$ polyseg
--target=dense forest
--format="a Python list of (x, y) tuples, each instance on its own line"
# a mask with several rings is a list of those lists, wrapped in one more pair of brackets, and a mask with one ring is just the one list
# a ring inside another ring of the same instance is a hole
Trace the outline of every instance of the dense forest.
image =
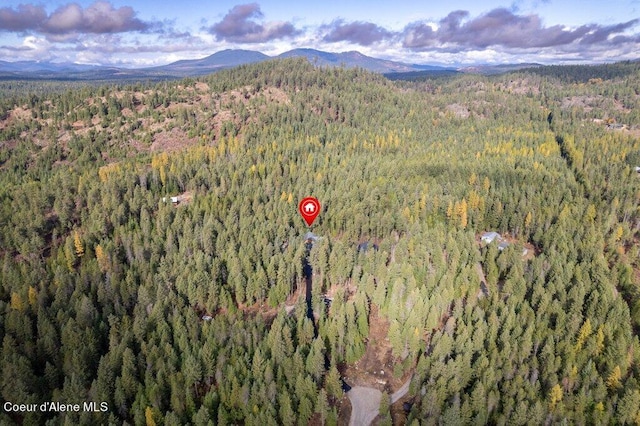
[[(392, 81), (360, 69), (316, 68), (300, 58), (244, 66), (205, 77), (145, 85), (68, 87), (37, 82), (5, 82), (0, 101), (0, 266), (1, 403), (21, 404), (107, 402), (107, 411), (0, 411), (1, 424), (220, 424), (334, 424), (348, 420), (349, 405), (344, 386), (362, 385), (354, 367), (369, 351), (388, 346), (391, 362), (378, 424), (640, 424), (640, 209), (640, 63), (627, 63), (595, 67), (539, 68), (496, 76), (461, 75), (416, 81)], [(297, 202), (310, 194), (320, 199), (323, 210), (311, 229), (318, 237), (310, 250)], [(389, 401), (393, 381), (410, 380), (409, 391), (399, 404)], [(305, 305), (305, 264), (313, 270), (312, 316)], [(483, 243), (480, 237), (485, 231), (498, 231), (510, 244)], [(385, 336), (372, 335), (380, 322), (385, 325)]]

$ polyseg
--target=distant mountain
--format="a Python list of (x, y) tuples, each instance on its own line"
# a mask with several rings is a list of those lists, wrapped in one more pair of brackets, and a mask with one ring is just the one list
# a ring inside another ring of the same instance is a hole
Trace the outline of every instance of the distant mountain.
[(69, 72), (67, 71), (78, 72), (94, 70), (100, 68), (100, 67), (93, 65), (70, 63), (58, 63), (34, 61), (20, 61), (16, 62), (0, 61), (0, 71), (7, 72)]
[(103, 69), (103, 67), (92, 65), (69, 63), (58, 63), (35, 61), (20, 61), (16, 62), (0, 61), (0, 79), (21, 79), (25, 78), (29, 79), (33, 78), (38, 79), (55, 79), (64, 76), (69, 80), (69, 76), (80, 74), (91, 73)]
[(521, 69), (542, 67), (542, 64), (534, 63), (520, 63), (518, 64), (510, 64), (488, 65), (479, 65), (462, 67), (458, 68), (458, 71), (463, 73), (478, 74), (489, 75), (506, 73), (508, 72), (517, 71)]
[(435, 78), (438, 77), (448, 77), (456, 75), (461, 74), (460, 72), (454, 69), (440, 68), (433, 68), (417, 71), (384, 73), (383, 75), (390, 80), (420, 81), (422, 80)]
[(270, 57), (260, 52), (255, 51), (235, 49), (237, 50), (228, 49), (216, 53), (204, 58), (195, 60), (182, 60), (162, 66), (144, 69), (153, 72), (163, 72), (182, 76), (206, 74), (217, 71), (221, 69), (252, 63), (259, 62), (270, 59)]
[(0, 61), (0, 80), (47, 80), (70, 81), (119, 81), (126, 80), (130, 81), (147, 80), (157, 80), (171, 78), (175, 78), (175, 76), (169, 76), (164, 73), (156, 73), (144, 70), (69, 63), (46, 63), (32, 61), (12, 62)]
[(196, 75), (213, 72), (226, 68), (278, 58), (305, 57), (311, 63), (318, 66), (329, 66), (360, 67), (377, 73), (404, 72), (422, 70), (426, 68), (443, 69), (442, 67), (438, 67), (419, 65), (414, 65), (370, 57), (356, 51), (336, 53), (323, 51), (308, 48), (292, 49), (273, 58), (260, 52), (247, 50), (224, 50), (202, 59), (194, 60), (182, 60), (163, 66), (145, 69), (151, 71), (182, 75)]
[(343, 66), (349, 68), (360, 67), (373, 72), (384, 74), (393, 79), (418, 79), (426, 76), (451, 75), (458, 73), (497, 74), (527, 68), (542, 66), (538, 64), (481, 65), (459, 68), (420, 64), (412, 64), (370, 57), (356, 51), (335, 53), (306, 48), (291, 50), (274, 57), (256, 51), (236, 49), (229, 49), (218, 52), (204, 58), (192, 60), (182, 60), (161, 66), (136, 69), (68, 63), (57, 63), (28, 61), (14, 62), (0, 61), (0, 79), (50, 79), (55, 80), (114, 81), (162, 80), (209, 74), (227, 68), (278, 58), (303, 57), (318, 66)]
[(319, 66), (344, 66), (348, 68), (359, 67), (378, 73), (402, 72), (415, 71), (420, 69), (413, 65), (404, 63), (381, 59), (370, 57), (356, 51), (336, 53), (326, 52), (313, 49), (294, 49), (278, 56), (279, 58), (298, 57), (305, 57), (312, 63)]
[(339, 66), (339, 58), (338, 60), (339, 53), (335, 53), (323, 51), (318, 50), (309, 48), (298, 48), (283, 53), (277, 56), (279, 58), (304, 57), (308, 59), (311, 63), (315, 63), (319, 65), (332, 65)]

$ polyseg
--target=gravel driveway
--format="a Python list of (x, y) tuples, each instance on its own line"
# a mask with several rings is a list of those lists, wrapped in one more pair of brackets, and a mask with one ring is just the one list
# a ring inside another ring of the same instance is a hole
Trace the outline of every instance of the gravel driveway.
[[(378, 416), (382, 393), (378, 390), (374, 388), (356, 386), (346, 393), (350, 400), (352, 408), (349, 426), (368, 426)], [(403, 386), (391, 395), (391, 403), (395, 402), (404, 396), (408, 392), (411, 380), (411, 376), (403, 385)]]

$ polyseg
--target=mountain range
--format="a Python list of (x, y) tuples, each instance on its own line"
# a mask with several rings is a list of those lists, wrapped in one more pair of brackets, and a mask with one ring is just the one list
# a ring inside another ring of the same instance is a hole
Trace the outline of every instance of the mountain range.
[(423, 75), (447, 73), (468, 72), (487, 74), (503, 72), (525, 67), (538, 66), (538, 64), (523, 64), (494, 66), (483, 66), (468, 68), (445, 67), (432, 65), (411, 64), (370, 57), (356, 51), (335, 53), (305, 48), (291, 50), (273, 57), (256, 51), (237, 49), (223, 50), (201, 59), (189, 60), (182, 60), (161, 66), (145, 68), (128, 68), (70, 63), (59, 63), (28, 61), (12, 62), (0, 61), (0, 80), (21, 79), (84, 80), (88, 81), (113, 80), (159, 80), (179, 78), (209, 74), (226, 68), (278, 58), (305, 57), (313, 64), (320, 66), (329, 66), (360, 67), (376, 73), (391, 74), (396, 78), (404, 73)]

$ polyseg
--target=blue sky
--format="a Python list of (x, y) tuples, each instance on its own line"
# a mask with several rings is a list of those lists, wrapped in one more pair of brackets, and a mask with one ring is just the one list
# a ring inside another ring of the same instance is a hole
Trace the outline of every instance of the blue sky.
[(376, 2), (361, 0), (325, 0), (321, 2), (263, 0), (255, 2), (232, 2), (211, 0), (153, 1), (116, 0), (81, 1), (47, 0), (36, 2), (4, 0), (0, 10), (0, 61), (35, 60), (84, 63), (133, 67), (160, 65), (182, 59), (202, 58), (223, 49), (236, 48), (257, 50), (272, 56), (300, 46), (336, 52), (356, 50), (371, 56), (413, 63), (460, 64), (526, 62), (559, 63), (587, 63), (640, 58), (640, 0), (584, 1), (564, 0), (509, 0), (505, 2), (481, 0), (439, 1), (395, 0), (391, 2)]

